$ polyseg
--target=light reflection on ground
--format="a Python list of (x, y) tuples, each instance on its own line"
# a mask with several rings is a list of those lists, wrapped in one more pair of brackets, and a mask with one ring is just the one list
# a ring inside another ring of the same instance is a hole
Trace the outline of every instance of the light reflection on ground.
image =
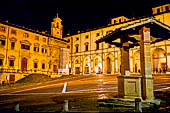
[(99, 94), (98, 98), (99, 100), (103, 99), (107, 99), (109, 97), (105, 95), (107, 94)]

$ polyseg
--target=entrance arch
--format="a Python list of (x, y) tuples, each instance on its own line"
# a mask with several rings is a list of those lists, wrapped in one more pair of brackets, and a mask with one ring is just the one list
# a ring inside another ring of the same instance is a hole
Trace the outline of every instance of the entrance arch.
[(134, 54), (133, 61), (134, 59), (134, 72), (139, 73), (141, 72), (140, 57), (140, 50), (137, 50)]
[(21, 62), (21, 70), (23, 71), (27, 71), (27, 58), (24, 57)]
[(76, 58), (74, 61), (75, 73), (76, 74), (80, 74), (80, 58)]
[(90, 72), (90, 58), (88, 57), (87, 56), (84, 60), (84, 74), (89, 74)]
[(102, 72), (102, 61), (101, 57), (97, 56), (94, 58), (94, 69), (96, 74), (101, 74)]
[(166, 53), (164, 49), (160, 48), (155, 48), (157, 49), (153, 50), (152, 59), (153, 57), (153, 72), (157, 73), (160, 72), (158, 73), (166, 72), (167, 68), (166, 70), (167, 65), (166, 60)]
[(112, 68), (112, 66), (111, 63), (112, 65), (110, 57), (107, 57), (107, 74), (111, 74)]
[(105, 58), (105, 72), (108, 74), (113, 74), (114, 72), (114, 62), (113, 64), (114, 58), (112, 54), (108, 54)]

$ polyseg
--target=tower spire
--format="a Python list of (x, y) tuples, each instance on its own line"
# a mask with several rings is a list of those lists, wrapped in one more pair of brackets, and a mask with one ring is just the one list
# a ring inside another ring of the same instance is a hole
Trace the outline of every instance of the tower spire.
[(58, 12), (57, 13), (54, 19), (53, 18), (53, 22), (51, 22), (51, 35), (55, 37), (62, 38), (63, 27), (61, 22), (62, 22), (61, 18), (57, 15), (59, 15)]
[(57, 17), (58, 19), (59, 17), (58, 14), (59, 15), (57, 11)]

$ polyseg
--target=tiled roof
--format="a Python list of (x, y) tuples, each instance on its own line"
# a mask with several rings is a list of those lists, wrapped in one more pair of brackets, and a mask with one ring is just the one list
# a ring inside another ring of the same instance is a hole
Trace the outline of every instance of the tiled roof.
[[(161, 39), (158, 39), (152, 42), (153, 43), (160, 41), (169, 39), (170, 37), (170, 26), (167, 25), (157, 20), (153, 17), (147, 17), (149, 18), (139, 20), (138, 22), (134, 22), (134, 23), (123, 26), (114, 30), (110, 32), (105, 36), (96, 41), (96, 43), (99, 43), (104, 42), (102, 41), (113, 43), (111, 42), (121, 37), (122, 35), (127, 34), (136, 34), (134, 33), (138, 34), (139, 30), (140, 29), (144, 26), (148, 26), (152, 27), (151, 31), (151, 35), (157, 38), (160, 38), (161, 36)], [(130, 40), (130, 38), (127, 39)], [(153, 29), (155, 30), (152, 30)]]

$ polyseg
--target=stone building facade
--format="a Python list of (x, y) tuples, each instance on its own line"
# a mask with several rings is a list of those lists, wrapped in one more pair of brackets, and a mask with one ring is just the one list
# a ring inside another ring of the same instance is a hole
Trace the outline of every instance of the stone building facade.
[(61, 49), (66, 48), (67, 50), (67, 41), (62, 39), (62, 27), (61, 20), (58, 16), (53, 19), (53, 21), (51, 24), (51, 35), (45, 33), (32, 30), (24, 27), (1, 21), (0, 24), (0, 83), (4, 84), (2, 83), (14, 82), (20, 79), (29, 74), (36, 73), (47, 74), (51, 76), (58, 76), (59, 65), (60, 61), (60, 53)]
[[(120, 48), (113, 46), (115, 45), (110, 45), (104, 42), (97, 44), (94, 42), (107, 34), (111, 31), (126, 25), (133, 24), (136, 22), (140, 22), (148, 17), (144, 17), (137, 19), (129, 19), (123, 16), (115, 18), (111, 19), (111, 24), (102, 27), (89, 30), (85, 31), (80, 31), (76, 34), (64, 38), (70, 41), (70, 52), (69, 65), (70, 73), (75, 74), (101, 74), (99, 73), (108, 74), (119, 74), (121, 70), (120, 68), (121, 66), (121, 59)], [(164, 40), (166, 41), (161, 41), (151, 45), (152, 72), (155, 73), (162, 73), (162, 72), (166, 73), (170, 72), (170, 40)], [(163, 23), (169, 26), (170, 26), (170, 4), (165, 4), (167, 5), (164, 5), (152, 8), (153, 13), (151, 16)], [(129, 54), (130, 60), (129, 58), (130, 66), (130, 73), (140, 73), (141, 68), (140, 63), (140, 48), (137, 46), (131, 49), (130, 50)], [(118, 43), (119, 40), (114, 41)], [(154, 37), (151, 38), (154, 40)]]

